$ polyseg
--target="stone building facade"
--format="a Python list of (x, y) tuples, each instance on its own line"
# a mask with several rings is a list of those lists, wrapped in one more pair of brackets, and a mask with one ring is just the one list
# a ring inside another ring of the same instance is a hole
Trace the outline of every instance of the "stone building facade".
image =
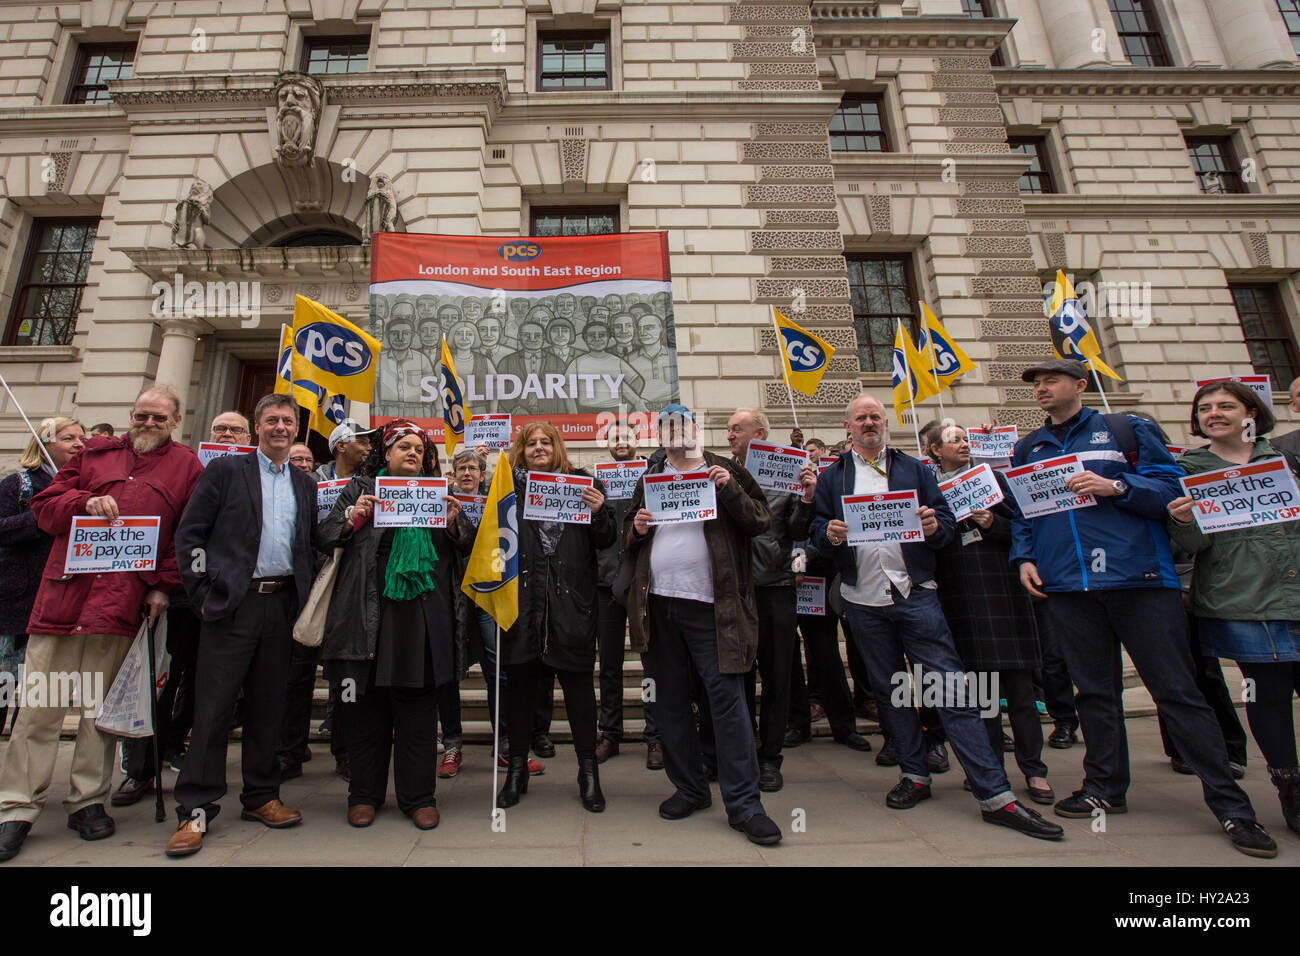
[[(840, 438), (843, 405), (865, 387), (887, 401), (892, 320), (913, 321), (924, 298), (978, 365), (944, 401), (958, 421), (1041, 422), (1018, 369), (1050, 353), (1042, 285), (1059, 268), (1109, 296), (1093, 308), (1107, 360), (1126, 380), (1106, 389), (1116, 409), (1145, 408), (1183, 442), (1192, 380), (1217, 374), (1273, 373), (1282, 431), (1295, 427), (1282, 390), (1300, 367), (1295, 345), (1300, 309), (1300, 12), (1291, 0), (865, 0), (855, 3), (680, 0), (243, 0), (0, 2), (0, 369), (33, 419), (59, 412), (121, 424), (135, 392), (154, 380), (176, 384), (187, 396), (185, 438), (196, 439), (196, 424), (266, 388), (279, 332), (299, 291), (365, 326), (373, 194), (391, 188), (399, 232), (526, 236), (541, 216), (610, 212), (622, 231), (665, 230), (669, 238), (682, 399), (700, 413), (715, 448), (736, 405), (766, 406), (780, 435), (792, 423), (767, 306), (777, 305), (839, 348), (817, 395), (794, 397), (805, 433)], [(8, 397), (0, 395), (0, 457), (9, 468), (27, 433)], [(204, 283), (203, 309), (184, 310), (184, 283)], [(179, 278), (181, 297), (166, 310), (155, 287)], [(576, 63), (549, 73), (555, 51), (587, 51)]]

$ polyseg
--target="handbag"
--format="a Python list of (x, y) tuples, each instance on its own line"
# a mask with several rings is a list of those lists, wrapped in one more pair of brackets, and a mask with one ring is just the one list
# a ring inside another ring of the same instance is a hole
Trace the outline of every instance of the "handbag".
[(318, 647), (322, 643), (325, 624), (333, 593), (343, 549), (335, 548), (317, 574), (308, 597), (293, 627), (293, 640), (308, 647)]

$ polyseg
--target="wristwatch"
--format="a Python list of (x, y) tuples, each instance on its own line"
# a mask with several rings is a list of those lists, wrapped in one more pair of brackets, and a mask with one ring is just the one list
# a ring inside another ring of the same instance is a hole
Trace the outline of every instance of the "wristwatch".
[(1112, 484), (1117, 496), (1124, 496), (1128, 491), (1130, 486), (1122, 480), (1117, 479), (1112, 482)]

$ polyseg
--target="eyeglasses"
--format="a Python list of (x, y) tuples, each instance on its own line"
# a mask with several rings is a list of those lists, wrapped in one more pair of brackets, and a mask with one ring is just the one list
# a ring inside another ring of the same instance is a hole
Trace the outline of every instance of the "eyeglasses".
[(158, 414), (132, 413), (131, 417), (133, 422), (137, 424), (144, 424), (150, 422), (155, 422), (159, 424), (165, 424), (170, 421), (171, 416), (167, 414)]
[(222, 425), (219, 425), (212, 428), (211, 431), (216, 434), (220, 434), (227, 433), (239, 435), (248, 435), (248, 430), (242, 427)]
[(289, 461), (294, 464), (314, 464), (314, 458), (310, 456), (298, 456), (296, 457), (290, 457)]

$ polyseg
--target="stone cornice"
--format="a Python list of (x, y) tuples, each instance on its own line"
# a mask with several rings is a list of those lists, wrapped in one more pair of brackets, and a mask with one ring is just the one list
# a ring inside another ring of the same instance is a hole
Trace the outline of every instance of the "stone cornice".
[(1205, 97), (1300, 97), (1300, 62), (1297, 67), (1259, 70), (1178, 69), (1125, 67), (1072, 70), (999, 68), (993, 70), (998, 93), (1003, 98), (1026, 97), (1099, 98), (1110, 97), (1118, 98), (1141, 97), (1145, 99), (1179, 97), (1197, 99)]
[[(849, 155), (832, 153), (832, 162), (836, 181), (865, 179), (872, 180), (915, 181), (941, 181), (946, 169), (953, 168), (959, 177), (958, 182), (974, 180), (1001, 180), (1016, 181), (1026, 170), (1031, 162), (1030, 158), (1021, 154), (1006, 154), (975, 157), (963, 155), (928, 154), (871, 153)], [(945, 167), (944, 160), (953, 160), (956, 167)]]
[(659, 120), (694, 123), (702, 119), (729, 122), (809, 122), (811, 111), (817, 111), (815, 118), (830, 117), (839, 106), (843, 91), (739, 91), (706, 89), (663, 92), (637, 92), (615, 91), (562, 93), (510, 93), (497, 122), (561, 121), (566, 125), (600, 121), (606, 122)]
[[(972, 19), (964, 17), (920, 17), (880, 18), (868, 15), (853, 15), (855, 8), (865, 8), (872, 5), (857, 3), (813, 3), (812, 20), (818, 53), (839, 48), (857, 48), (888, 52), (932, 50), (947, 53), (992, 53), (1005, 38), (1015, 23), (1015, 19)], [(829, 16), (835, 11), (843, 11), (844, 16)]]
[(370, 248), (358, 246), (338, 247), (278, 247), (274, 248), (185, 250), (173, 249), (131, 248), (121, 250), (139, 270), (155, 281), (171, 282), (179, 271), (187, 281), (228, 280), (247, 277), (273, 282), (335, 281), (370, 285)]
[(1300, 218), (1300, 196), (1257, 195), (1211, 196), (1090, 196), (1072, 195), (1022, 196), (1027, 219), (1051, 219), (1172, 218), (1203, 217), (1247, 219), (1269, 216), (1286, 216)]
[(9, 107), (0, 108), (0, 127), (8, 137), (22, 133), (46, 133), (66, 136), (106, 132), (128, 132), (128, 125), (123, 109), (112, 104), (61, 105)]

